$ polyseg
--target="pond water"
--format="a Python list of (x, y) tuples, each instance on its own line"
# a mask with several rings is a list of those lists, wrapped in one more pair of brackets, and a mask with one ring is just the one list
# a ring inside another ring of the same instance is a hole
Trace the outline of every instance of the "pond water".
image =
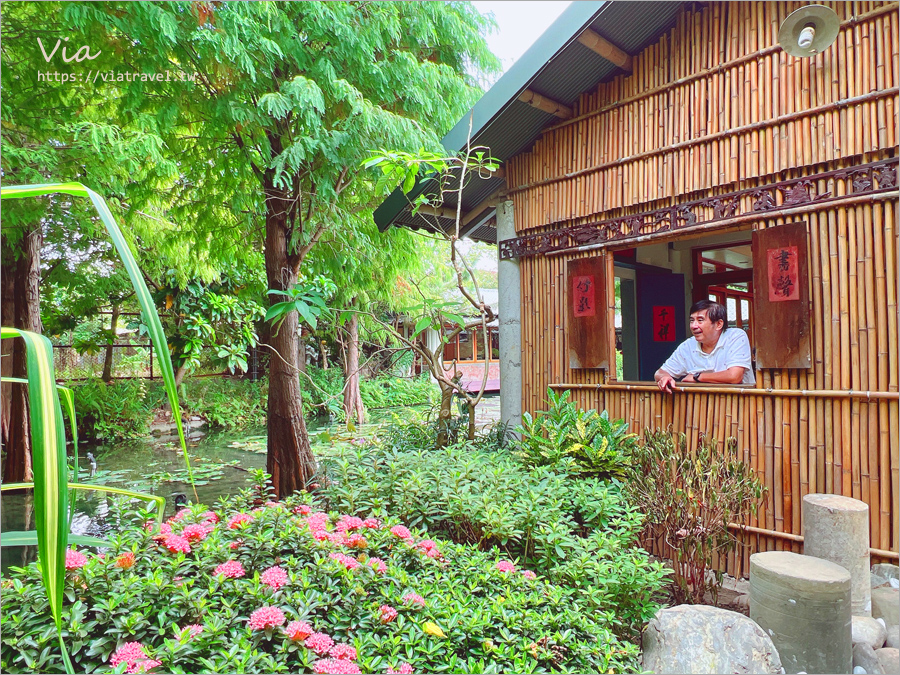
[[(79, 448), (80, 483), (112, 486), (166, 497), (166, 517), (175, 512), (174, 495), (180, 493), (195, 501), (187, 476), (182, 452), (175, 432), (154, 434), (142, 439), (107, 445), (82, 444)], [(266, 428), (249, 428), (239, 431), (207, 431), (203, 429), (186, 430), (192, 469), (200, 502), (212, 506), (220, 497), (232, 495), (251, 484), (251, 469), (266, 469)], [(369, 438), (397, 414), (408, 420), (411, 412), (422, 415), (427, 407), (404, 407), (370, 411), (368, 423), (350, 431), (345, 424), (322, 419), (309, 420), (307, 424), (314, 451), (321, 443), (348, 442)], [(103, 536), (110, 526), (106, 522), (110, 499), (105, 492), (79, 492), (71, 532), (78, 535)], [(5, 493), (0, 501), (0, 531), (34, 530), (33, 502), (30, 495)], [(3, 547), (0, 551), (0, 569), (6, 571), (10, 565), (21, 566), (35, 559), (36, 547)], [(499, 418), (499, 396), (484, 398), (478, 409), (478, 425), (490, 424)], [(96, 471), (90, 476), (89, 452), (95, 457)]]

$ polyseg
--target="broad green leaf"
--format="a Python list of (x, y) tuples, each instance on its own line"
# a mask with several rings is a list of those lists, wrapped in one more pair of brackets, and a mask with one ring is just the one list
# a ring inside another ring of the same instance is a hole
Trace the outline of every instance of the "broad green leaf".
[[(1, 338), (21, 338), (26, 346), (26, 367), (32, 452), (32, 463), (35, 480), (34, 490), (35, 522), (37, 533), (38, 558), (42, 569), (42, 578), (52, 615), (60, 637), (62, 628), (62, 608), (67, 538), (67, 517), (68, 505), (65, 431), (54, 375), (52, 346), (47, 338), (32, 332), (2, 326), (0, 333)], [(63, 658), (68, 661), (67, 652)]]
[[(37, 545), (38, 541), (38, 531), (19, 531), (5, 532), (0, 535), (0, 545), (7, 547), (16, 547)], [(68, 534), (68, 545), (94, 546), (97, 547), (110, 547), (112, 544), (107, 540), (81, 535)]]
[(426, 316), (419, 319), (415, 325), (413, 335), (416, 336), (419, 334), (429, 326), (431, 325), (431, 317)]
[[(56, 193), (62, 193), (89, 198), (97, 211), (109, 234), (117, 250), (134, 288), (150, 338), (157, 355), (173, 417), (177, 428), (184, 459), (191, 484), (195, 483), (188, 456), (187, 446), (182, 423), (174, 372), (165, 335), (152, 298), (128, 244), (106, 202), (99, 194), (77, 182), (37, 185), (5, 186), (0, 189), (0, 199), (35, 197)], [(200, 501), (194, 488), (195, 498)]]

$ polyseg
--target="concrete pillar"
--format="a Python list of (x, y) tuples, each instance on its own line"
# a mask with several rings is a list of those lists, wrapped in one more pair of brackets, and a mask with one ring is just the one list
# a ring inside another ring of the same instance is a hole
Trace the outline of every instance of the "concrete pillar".
[(781, 658), (782, 665), (787, 673), (850, 673), (852, 668), (851, 614), (850, 593), (851, 580), (849, 572), (841, 566), (826, 560), (785, 551), (772, 551), (750, 555), (750, 616), (771, 638)]
[(871, 616), (871, 593), (869, 539), (869, 506), (858, 499), (832, 494), (809, 494), (804, 497), (802, 504), (804, 547), (804, 554), (831, 561), (847, 569), (851, 576), (851, 606), (853, 616)]
[[(521, 424), (522, 406), (522, 383), (521, 364), (522, 360), (521, 333), (520, 267), (517, 259), (498, 261), (500, 378), (500, 398), (501, 420), (512, 428)], [(497, 242), (516, 237), (513, 201), (504, 201), (496, 208)]]

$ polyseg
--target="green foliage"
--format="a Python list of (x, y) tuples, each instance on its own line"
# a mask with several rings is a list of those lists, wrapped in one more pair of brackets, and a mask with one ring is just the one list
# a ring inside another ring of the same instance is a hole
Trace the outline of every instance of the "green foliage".
[(629, 457), (636, 441), (636, 435), (628, 433), (628, 424), (621, 420), (610, 421), (607, 411), (583, 411), (567, 400), (570, 392), (556, 393), (548, 388), (549, 410), (538, 412), (535, 417), (526, 412), (523, 416), (523, 424), (516, 429), (522, 438), (515, 443), (516, 453), (530, 466), (549, 466), (559, 471), (576, 475), (623, 476), (629, 465)]
[(210, 377), (190, 379), (183, 384), (183, 394), (182, 401), (186, 415), (203, 417), (211, 425), (226, 428), (260, 427), (265, 425), (266, 417), (266, 404), (268, 392), (268, 381), (264, 379), (254, 382), (242, 379)]
[(702, 438), (696, 449), (688, 450), (685, 436), (681, 434), (676, 441), (671, 432), (647, 430), (634, 452), (634, 463), (627, 483), (629, 495), (640, 510), (646, 514), (645, 528), (648, 535), (668, 544), (673, 562), (676, 603), (702, 603), (706, 593), (711, 593), (714, 602), (722, 582), (721, 572), (711, 577), (714, 556), (731, 550), (739, 543), (728, 527), (729, 522), (742, 522), (751, 512), (755, 512), (766, 489), (749, 465), (741, 461), (734, 439), (728, 439), (723, 448), (718, 447), (714, 439)]
[(98, 379), (93, 379), (82, 382), (68, 383), (75, 393), (75, 404), (79, 430), (85, 437), (106, 441), (138, 438), (147, 434), (154, 415), (154, 410), (161, 406), (164, 399), (164, 389), (157, 383), (151, 383), (143, 379), (126, 379), (105, 383)]
[(318, 276), (308, 281), (303, 281), (284, 291), (272, 289), (268, 290), (266, 294), (286, 297), (288, 300), (272, 304), (265, 314), (265, 320), (274, 322), (273, 327), (276, 333), (289, 312), (296, 311), (300, 316), (301, 324), (305, 323), (315, 330), (319, 319), (328, 316), (327, 298), (335, 292), (336, 287), (333, 281), (326, 277)]
[[(386, 375), (379, 375), (374, 378), (360, 379), (361, 397), (366, 408), (375, 409), (399, 406), (411, 406), (426, 405), (433, 402), (438, 393), (436, 384), (426, 375), (413, 378), (403, 378)], [(341, 370), (337, 368), (322, 369), (314, 366), (307, 366), (306, 376), (301, 375), (300, 380), (304, 393), (304, 409), (308, 415), (321, 414), (329, 414), (341, 419), (343, 415), (342, 402), (342, 392), (344, 385), (344, 376)]]
[[(639, 668), (637, 646), (619, 640), (610, 630), (613, 608), (591, 611), (573, 600), (569, 591), (547, 579), (499, 569), (496, 557), (466, 545), (422, 539), (418, 531), (405, 540), (390, 532), (394, 519), (359, 530), (364, 541), (353, 548), (314, 537), (304, 495), (249, 513), (250, 521), (230, 528), (226, 520), (266, 500), (266, 490), (261, 486), (217, 505), (220, 522), (214, 525), (200, 505), (167, 524), (178, 534), (190, 524), (204, 524), (209, 533), (178, 554), (142, 526), (150, 512), (132, 515), (113, 508), (119, 527), (104, 558), (89, 554), (84, 565), (66, 572), (63, 632), (78, 672), (109, 671), (111, 655), (126, 642), (142, 642), (148, 656), (159, 661), (159, 672), (308, 672), (318, 656), (283, 633), (284, 623), (301, 619), (338, 642), (354, 646), (361, 672), (380, 673), (408, 662), (415, 672), (626, 672)], [(3, 580), (0, 662), (3, 672), (60, 672), (61, 662), (49, 645), (47, 600), (41, 594), (37, 569), (33, 564)], [(286, 617), (281, 627), (252, 629), (247, 619), (260, 607), (277, 607)], [(286, 574), (288, 583), (275, 591), (262, 581), (262, 573), (277, 564)], [(235, 579), (215, 574), (215, 567), (229, 560), (239, 562), (246, 574)], [(337, 514), (330, 515), (318, 529), (339, 539)], [(331, 553), (351, 554), (355, 569), (346, 569)], [(380, 606), (395, 607), (397, 617), (383, 623)], [(402, 599), (409, 592), (423, 597), (424, 607)], [(134, 565), (123, 568), (121, 555), (133, 554)], [(184, 629), (191, 624), (203, 627), (195, 636)], [(384, 562), (384, 572), (376, 571), (374, 557)]]
[(195, 278), (183, 285), (178, 284), (175, 271), (171, 270), (167, 275), (167, 284), (154, 293), (157, 304), (167, 309), (167, 328), (176, 364), (194, 371), (204, 362), (210, 362), (223, 366), (233, 373), (247, 372), (248, 349), (258, 344), (255, 323), (263, 317), (264, 309), (255, 299), (241, 292), (247, 282), (239, 272), (233, 276), (223, 273), (215, 283), (206, 284)]
[(396, 422), (376, 444), (364, 447), (337, 446), (330, 451), (323, 449), (319, 460), (327, 477), (321, 494), (330, 508), (362, 515), (391, 513), (409, 525), (512, 558), (568, 586), (573, 601), (610, 615), (610, 624), (623, 634), (635, 634), (657, 608), (651, 597), (660, 589), (665, 572), (661, 565), (649, 562), (647, 554), (636, 546), (643, 516), (622, 497), (620, 484), (590, 477), (577, 480), (546, 467), (527, 468), (497, 443), (497, 438), (478, 437), (475, 442), (463, 442), (434, 451), (434, 428), (423, 424)]

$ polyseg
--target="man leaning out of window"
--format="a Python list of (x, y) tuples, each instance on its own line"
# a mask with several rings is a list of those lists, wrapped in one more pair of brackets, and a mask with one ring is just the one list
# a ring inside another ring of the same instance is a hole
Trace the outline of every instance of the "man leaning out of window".
[(655, 374), (657, 385), (664, 392), (674, 392), (676, 381), (710, 384), (756, 384), (752, 367), (750, 343), (745, 331), (738, 328), (727, 328), (727, 314), (724, 306), (714, 301), (702, 300), (693, 305), (690, 310), (690, 328), (693, 335), (678, 346), (675, 351)]

